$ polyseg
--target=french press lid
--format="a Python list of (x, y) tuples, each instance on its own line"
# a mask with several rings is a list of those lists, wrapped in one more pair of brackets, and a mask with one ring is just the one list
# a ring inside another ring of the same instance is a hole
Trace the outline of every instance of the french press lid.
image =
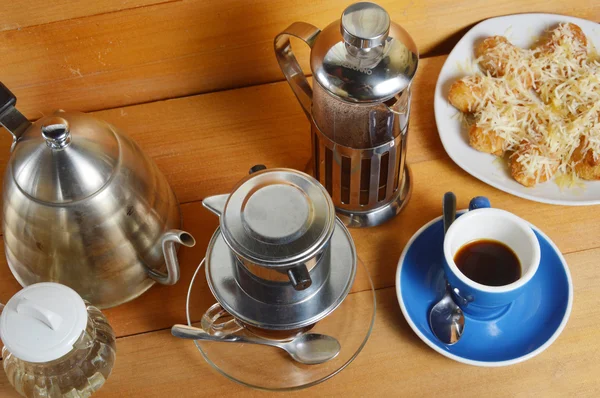
[(226, 242), (237, 255), (251, 262), (270, 268), (276, 268), (289, 265), (315, 255), (328, 243), (335, 226), (335, 209), (326, 189), (312, 177), (291, 169), (269, 169), (253, 173), (239, 184), (229, 196), (220, 219), (222, 233)]
[(360, 2), (351, 5), (343, 11), (341, 19), (330, 24), (318, 35), (311, 52), (310, 62), (314, 77), (318, 83), (333, 95), (343, 100), (356, 103), (369, 102), (384, 102), (406, 89), (410, 84), (416, 72), (418, 64), (418, 50), (411, 36), (400, 26), (390, 21), (388, 13), (379, 5), (368, 2)]

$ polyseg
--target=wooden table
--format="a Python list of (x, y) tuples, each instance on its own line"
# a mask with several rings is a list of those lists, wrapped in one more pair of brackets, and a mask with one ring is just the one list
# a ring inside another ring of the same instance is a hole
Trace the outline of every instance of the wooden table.
[[(407, 159), (414, 174), (413, 196), (403, 213), (381, 227), (351, 230), (360, 256), (369, 269), (375, 285), (378, 306), (374, 331), (363, 352), (347, 369), (327, 382), (289, 395), (498, 396), (598, 396), (600, 392), (600, 271), (600, 217), (598, 207), (561, 207), (530, 202), (491, 188), (462, 171), (444, 154), (432, 116), (434, 84), (448, 52), (467, 29), (485, 18), (519, 12), (555, 12), (600, 21), (600, 2), (584, 0), (471, 1), (437, 0), (381, 0), (393, 20), (406, 27), (418, 44), (422, 57), (414, 87), (413, 110)], [(336, 18), (350, 1), (228, 0), (186, 1), (158, 0), (103, 0), (98, 2), (22, 0), (1, 2), (0, 9), (0, 79), (17, 94), (19, 108), (32, 120), (59, 108), (89, 111), (129, 133), (158, 164), (182, 203), (185, 227), (199, 241), (194, 249), (181, 249), (182, 280), (173, 287), (156, 286), (133, 302), (105, 311), (118, 336), (118, 356), (113, 373), (97, 397), (172, 397), (245, 394), (255, 396), (267, 395), (231, 382), (211, 369), (191, 342), (172, 338), (169, 329), (172, 324), (185, 322), (185, 294), (192, 275), (218, 222), (200, 203), (208, 195), (228, 192), (253, 164), (303, 169), (310, 156), (309, 124), (279, 70), (272, 49), (272, 38), (293, 21), (306, 21), (322, 27)], [(397, 260), (408, 239), (421, 225), (440, 214), (441, 195), (453, 189), (463, 209), (474, 195), (487, 195), (494, 205), (520, 215), (546, 232), (564, 254), (572, 272), (575, 299), (571, 318), (560, 338), (540, 355), (524, 363), (504, 368), (479, 368), (457, 363), (434, 352), (418, 339), (401, 315), (393, 286)], [(0, 253), (0, 300), (6, 302), (19, 288)], [(10, 136), (4, 132), (0, 139), (0, 164), (3, 168), (9, 158)], [(0, 397), (17, 396), (0, 371)], [(360, 281), (352, 295), (368, 294), (365, 281)], [(294, 42), (305, 69), (307, 65), (307, 51)]]

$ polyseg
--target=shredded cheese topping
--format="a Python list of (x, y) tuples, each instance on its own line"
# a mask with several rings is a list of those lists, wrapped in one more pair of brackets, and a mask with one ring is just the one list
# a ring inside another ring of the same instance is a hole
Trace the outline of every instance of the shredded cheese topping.
[(513, 153), (511, 160), (517, 162), (524, 178), (541, 182), (550, 179), (556, 174), (574, 176), (576, 163), (573, 159), (573, 153), (578, 149), (584, 157), (590, 150), (595, 160), (600, 160), (600, 62), (589, 48), (587, 41), (579, 28), (571, 24), (561, 24), (546, 43), (531, 50), (520, 49), (501, 37), (493, 37), (484, 42), (484, 53), (479, 55), (477, 61), (483, 70), (463, 80), (471, 90), (472, 102), (469, 108), (475, 110), (473, 120), (487, 135), (492, 132), (503, 140), (503, 149)]

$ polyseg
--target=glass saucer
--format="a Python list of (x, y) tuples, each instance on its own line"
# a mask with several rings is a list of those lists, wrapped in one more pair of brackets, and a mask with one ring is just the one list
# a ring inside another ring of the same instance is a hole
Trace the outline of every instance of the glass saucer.
[[(359, 258), (357, 266), (356, 276), (351, 292), (360, 290), (360, 293), (349, 294), (338, 308), (314, 326), (309, 332), (326, 334), (335, 337), (341, 345), (341, 352), (333, 359), (320, 365), (306, 365), (296, 362), (283, 350), (272, 347), (242, 343), (194, 342), (204, 358), (213, 368), (226, 377), (243, 385), (262, 390), (294, 390), (309, 387), (325, 381), (340, 372), (353, 361), (365, 345), (371, 333), (375, 319), (376, 305), (374, 288), (368, 271)], [(189, 325), (200, 327), (200, 322), (204, 313), (215, 302), (203, 274), (199, 272), (203, 264), (204, 260), (198, 267), (190, 283), (186, 304), (187, 320)], [(253, 335), (248, 331), (243, 329), (235, 334)]]

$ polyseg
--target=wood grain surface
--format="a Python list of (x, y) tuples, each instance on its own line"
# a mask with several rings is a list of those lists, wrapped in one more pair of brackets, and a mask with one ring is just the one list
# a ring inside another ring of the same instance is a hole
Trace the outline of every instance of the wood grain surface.
[[(309, 123), (286, 82), (270, 84), (152, 103), (97, 112), (95, 115), (108, 121), (132, 137), (157, 163), (166, 176), (181, 202), (185, 203), (198, 200), (209, 195), (227, 192), (253, 164), (268, 163), (269, 167), (290, 167), (302, 170), (308, 161), (310, 150)], [(409, 141), (409, 161), (416, 162), (440, 157), (444, 153), (431, 115), (435, 80), (429, 77), (437, 75), (445, 59), (445, 56), (423, 59), (415, 83), (413, 101), (414, 117), (411, 117), (411, 130), (416, 131)], [(0, 141), (0, 173), (3, 174), (10, 155), (11, 136), (1, 130)]]
[[(597, 297), (600, 275), (597, 270), (600, 253), (600, 217), (597, 206), (567, 207), (539, 204), (506, 194), (471, 177), (452, 162), (441, 147), (433, 115), (433, 88), (447, 53), (467, 29), (485, 18), (519, 12), (556, 12), (600, 21), (600, 3), (591, 1), (528, 0), (503, 2), (434, 0), (412, 1), (384, 0), (379, 2), (414, 38), (423, 54), (414, 84), (408, 158), (414, 179), (413, 195), (405, 210), (390, 222), (376, 228), (351, 230), (359, 257), (369, 271), (377, 292), (378, 308), (374, 331), (364, 350), (348, 368), (322, 385), (288, 395), (331, 396), (518, 396), (527, 397), (600, 396), (600, 303)], [(155, 286), (137, 300), (105, 311), (118, 337), (117, 367), (97, 397), (176, 397), (222, 395), (264, 396), (264, 392), (251, 390), (226, 379), (208, 365), (191, 342), (173, 338), (168, 330), (172, 324), (185, 322), (185, 301), (189, 282), (219, 221), (201, 205), (201, 200), (210, 195), (228, 192), (254, 164), (305, 169), (310, 153), (309, 124), (277, 67), (272, 48), (273, 36), (294, 21), (303, 20), (320, 27), (337, 18), (349, 1), (228, 0), (214, 1), (107, 0), (95, 2), (25, 0), (0, 4), (0, 79), (19, 96), (18, 106), (33, 120), (58, 108), (92, 111), (128, 134), (154, 159), (171, 184), (182, 205), (184, 228), (194, 235), (198, 243), (194, 248), (181, 248), (181, 281), (175, 286)], [(499, 369), (479, 368), (456, 363), (432, 351), (413, 333), (400, 312), (394, 287), (397, 261), (408, 239), (426, 222), (440, 215), (442, 193), (451, 190), (457, 194), (459, 208), (465, 208), (471, 196), (487, 195), (494, 206), (511, 211), (542, 229), (565, 255), (572, 274), (575, 300), (571, 319), (559, 339), (542, 354), (522, 364)], [(20, 288), (7, 267), (4, 252), (0, 248), (0, 302), (5, 302)], [(348, 300), (358, 303), (358, 311), (366, 310), (369, 282), (360, 274)], [(201, 278), (192, 311), (197, 315), (215, 300)], [(255, 361), (266, 377), (278, 368), (269, 366), (269, 356), (242, 351), (242, 360)], [(0, 130), (0, 174), (9, 158), (10, 135)], [(0, 397), (16, 397), (4, 374), (0, 371)], [(300, 58), (305, 67), (308, 52), (300, 50)]]
[(91, 16), (99, 14), (119, 12), (128, 9), (136, 8), (154, 4), (170, 2), (178, 0), (114, 0), (92, 1), (66, 0), (41, 1), (39, 0), (19, 0), (17, 1), (4, 1), (0, 3), (0, 14), (3, 18), (0, 22), (0, 31), (13, 30), (20, 30), (26, 27), (64, 21), (71, 19)]
[[(296, 396), (433, 396), (464, 397), (497, 396), (507, 397), (520, 396), (564, 397), (569, 395), (592, 397), (597, 396), (600, 391), (597, 379), (600, 348), (594, 341), (600, 337), (597, 319), (600, 315), (595, 296), (600, 279), (596, 269), (596, 259), (600, 254), (600, 249), (567, 255), (567, 262), (578, 265), (576, 271), (572, 270), (577, 300), (568, 326), (555, 343), (540, 355), (522, 364), (500, 368), (480, 368), (457, 363), (439, 355), (424, 344), (412, 331), (404, 319), (398, 305), (394, 287), (377, 290), (377, 317), (370, 340), (356, 360), (337, 376), (310, 389), (286, 394)], [(253, 397), (277, 395), (251, 390), (226, 379), (205, 362), (193, 343), (173, 338), (167, 330), (119, 338), (117, 360), (113, 375), (97, 396), (102, 397), (168, 397), (234, 396), (240, 394)], [(265, 378), (277, 370), (262, 362), (260, 356), (243, 356), (245, 351), (240, 347), (237, 352), (245, 361), (254, 361)], [(0, 393), (12, 393), (4, 374), (0, 378)], [(452, 388), (448, 388), (448, 380), (460, 380)], [(352, 295), (365, 295), (370, 293), (364, 292)], [(273, 355), (269, 352), (262, 355)]]
[[(54, 2), (27, 0), (24, 5), (21, 1), (6, 1), (9, 19), (1, 13), (4, 25), (39, 14), (37, 25), (0, 32), (0, 79), (20, 97), (20, 106), (28, 117), (35, 118), (59, 108), (89, 111), (283, 80), (273, 52), (273, 37), (295, 21), (305, 21), (322, 28), (339, 17), (343, 9), (353, 1), (343, 0), (324, 1), (320, 0), (291, 1), (287, 0), (205, 0), (169, 2), (130, 8), (143, 1), (120, 6), (115, 0), (94, 2), (87, 17), (83, 12), (89, 2), (59, 1), (66, 19), (53, 23), (41, 23), (43, 17), (56, 21)], [(392, 19), (409, 31), (424, 56), (447, 53), (463, 34), (474, 24), (489, 17), (520, 12), (550, 12), (568, 14), (599, 21), (600, 2), (583, 0), (574, 2), (555, 0), (504, 1), (491, 3), (487, 0), (460, 2), (452, 0), (381, 0), (380, 4), (386, 8)], [(308, 50), (297, 42), (295, 48), (306, 69)], [(96, 13), (119, 8), (128, 8), (117, 12)]]

